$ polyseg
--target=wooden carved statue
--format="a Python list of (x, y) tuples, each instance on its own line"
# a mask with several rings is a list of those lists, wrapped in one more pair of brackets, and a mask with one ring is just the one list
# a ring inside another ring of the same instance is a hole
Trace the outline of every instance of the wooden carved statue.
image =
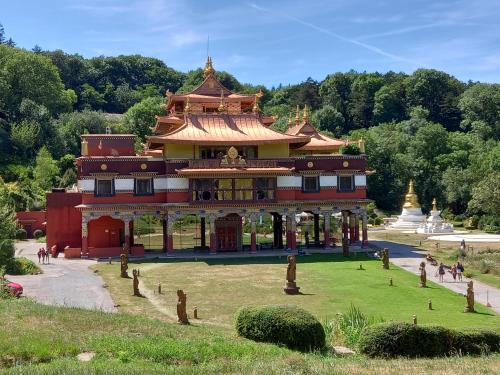
[(139, 291), (139, 274), (138, 270), (134, 269), (133, 270), (133, 292), (134, 294), (132, 295), (140, 297), (142, 296), (140, 292)]
[(473, 282), (472, 280), (467, 283), (467, 293), (466, 298), (467, 304), (465, 307), (464, 311), (467, 312), (474, 312), (474, 295), (473, 286)]
[(298, 294), (300, 288), (296, 286), (295, 280), (296, 278), (296, 257), (293, 255), (289, 255), (287, 258), (288, 263), (287, 267), (286, 278), (287, 282), (286, 282), (284, 290), (286, 294)]
[(421, 262), (420, 265), (419, 269), (420, 271), (420, 287), (425, 288), (426, 286), (426, 277), (425, 262)]
[(181, 324), (189, 324), (189, 323), (186, 310), (186, 303), (187, 297), (183, 290), (177, 290), (177, 294), (178, 298), (177, 307), (178, 323)]
[(120, 256), (121, 275), (122, 278), (127, 278), (129, 277), (127, 272), (128, 268), (128, 258), (127, 254), (123, 253)]
[(382, 256), (383, 268), (385, 269), (389, 269), (389, 250), (388, 248), (384, 248), (382, 251)]

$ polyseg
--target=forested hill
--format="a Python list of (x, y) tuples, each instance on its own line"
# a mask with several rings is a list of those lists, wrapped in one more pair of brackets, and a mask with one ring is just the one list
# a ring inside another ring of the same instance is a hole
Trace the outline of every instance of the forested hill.
[[(416, 179), (416, 189), (424, 208), (428, 209), (433, 198), (451, 215), (470, 216), (483, 227), (500, 229), (500, 143), (500, 85), (460, 81), (445, 72), (429, 69), (420, 69), (410, 74), (398, 73), (336, 72), (319, 82), (309, 78), (299, 84), (269, 88), (259, 85), (241, 83), (227, 72), (216, 72), (222, 83), (233, 91), (251, 93), (262, 89), (265, 94), (262, 101), (263, 112), (280, 117), (274, 127), (283, 130), (286, 126), (287, 118), (297, 105), (308, 105), (313, 111), (312, 120), (319, 129), (343, 138), (366, 140), (369, 167), (377, 172), (369, 178), (369, 195), (381, 209), (398, 210), (409, 178)], [(99, 57), (88, 59), (58, 51), (43, 51), (39, 46), (30, 51), (17, 48), (12, 40), (6, 40), (0, 27), (0, 177), (0, 201), (17, 209), (30, 209), (44, 207), (44, 191), (54, 186), (68, 186), (75, 182), (74, 158), (79, 152), (79, 134), (104, 132), (107, 125), (115, 132), (132, 132), (144, 139), (154, 122), (154, 115), (162, 113), (161, 103), (166, 90), (186, 92), (200, 83), (203, 76), (201, 68), (187, 73), (175, 71), (159, 59), (140, 56)], [(123, 116), (110, 116), (106, 113), (123, 113)]]

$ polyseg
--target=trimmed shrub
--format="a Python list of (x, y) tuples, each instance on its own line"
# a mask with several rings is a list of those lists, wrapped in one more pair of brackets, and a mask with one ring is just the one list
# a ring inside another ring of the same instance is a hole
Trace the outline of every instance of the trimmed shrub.
[(42, 230), (38, 229), (33, 232), (34, 239), (38, 239), (44, 236), (44, 232)]
[(21, 240), (26, 240), (27, 238), (27, 233), (25, 229), (21, 228), (18, 228), (16, 232), (16, 239)]
[(433, 357), (451, 355), (458, 353), (465, 354), (479, 354), (487, 352), (497, 352), (500, 348), (500, 335), (494, 332), (482, 331), (459, 332), (442, 327), (434, 326), (420, 326), (407, 323), (393, 323), (375, 325), (367, 328), (364, 332), (359, 343), (360, 352), (371, 357), (378, 357), (389, 358), (402, 356), (407, 357)]
[(23, 275), (40, 273), (41, 269), (32, 261), (24, 257), (19, 257), (11, 259), (7, 264), (6, 269), (7, 273), (13, 275)]
[(239, 335), (255, 341), (272, 343), (286, 346), (291, 349), (295, 349), (303, 351), (310, 351), (323, 348), (325, 345), (325, 333), (323, 328), (319, 321), (312, 315), (308, 312), (296, 306), (283, 305), (281, 306), (268, 306), (246, 307), (240, 309), (237, 313), (235, 321), (235, 326), (236, 330)]

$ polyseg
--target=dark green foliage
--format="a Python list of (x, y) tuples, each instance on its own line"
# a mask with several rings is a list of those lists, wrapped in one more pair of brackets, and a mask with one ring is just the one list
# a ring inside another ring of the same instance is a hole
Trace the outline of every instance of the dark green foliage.
[(323, 327), (316, 318), (306, 311), (298, 307), (285, 305), (287, 306), (269, 306), (245, 307), (239, 310), (236, 316), (235, 328), (239, 335), (256, 341), (267, 342), (284, 345), (292, 349), (307, 351), (322, 349), (325, 345), (325, 333)]
[(341, 154), (350, 155), (358, 155), (360, 154), (360, 150), (358, 146), (353, 144), (349, 144), (346, 146), (344, 146), (340, 148), (340, 150)]
[(459, 332), (442, 327), (434, 326), (422, 326), (405, 323), (392, 322), (371, 326), (365, 330), (359, 344), (361, 353), (373, 357), (391, 358), (396, 357), (435, 357), (451, 355), (458, 353), (465, 354), (480, 354), (484, 352), (497, 352), (500, 348), (500, 335), (493, 332)]
[(25, 229), (21, 228), (19, 228), (16, 232), (16, 239), (21, 240), (26, 240), (27, 238), (27, 233)]
[(20, 275), (35, 274), (41, 272), (41, 269), (32, 261), (24, 257), (17, 257), (12, 259), (7, 263), (6, 268), (7, 273), (13, 275)]
[(33, 234), (34, 238), (38, 239), (44, 236), (44, 234), (43, 230), (38, 229), (33, 232)]

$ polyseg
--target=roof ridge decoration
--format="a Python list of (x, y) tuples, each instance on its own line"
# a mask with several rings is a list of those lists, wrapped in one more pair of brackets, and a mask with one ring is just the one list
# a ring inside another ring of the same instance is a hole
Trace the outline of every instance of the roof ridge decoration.
[(208, 56), (204, 70), (204, 78), (206, 79), (208, 76), (213, 75), (215, 74), (215, 70), (213, 67), (212, 60), (210, 56)]

